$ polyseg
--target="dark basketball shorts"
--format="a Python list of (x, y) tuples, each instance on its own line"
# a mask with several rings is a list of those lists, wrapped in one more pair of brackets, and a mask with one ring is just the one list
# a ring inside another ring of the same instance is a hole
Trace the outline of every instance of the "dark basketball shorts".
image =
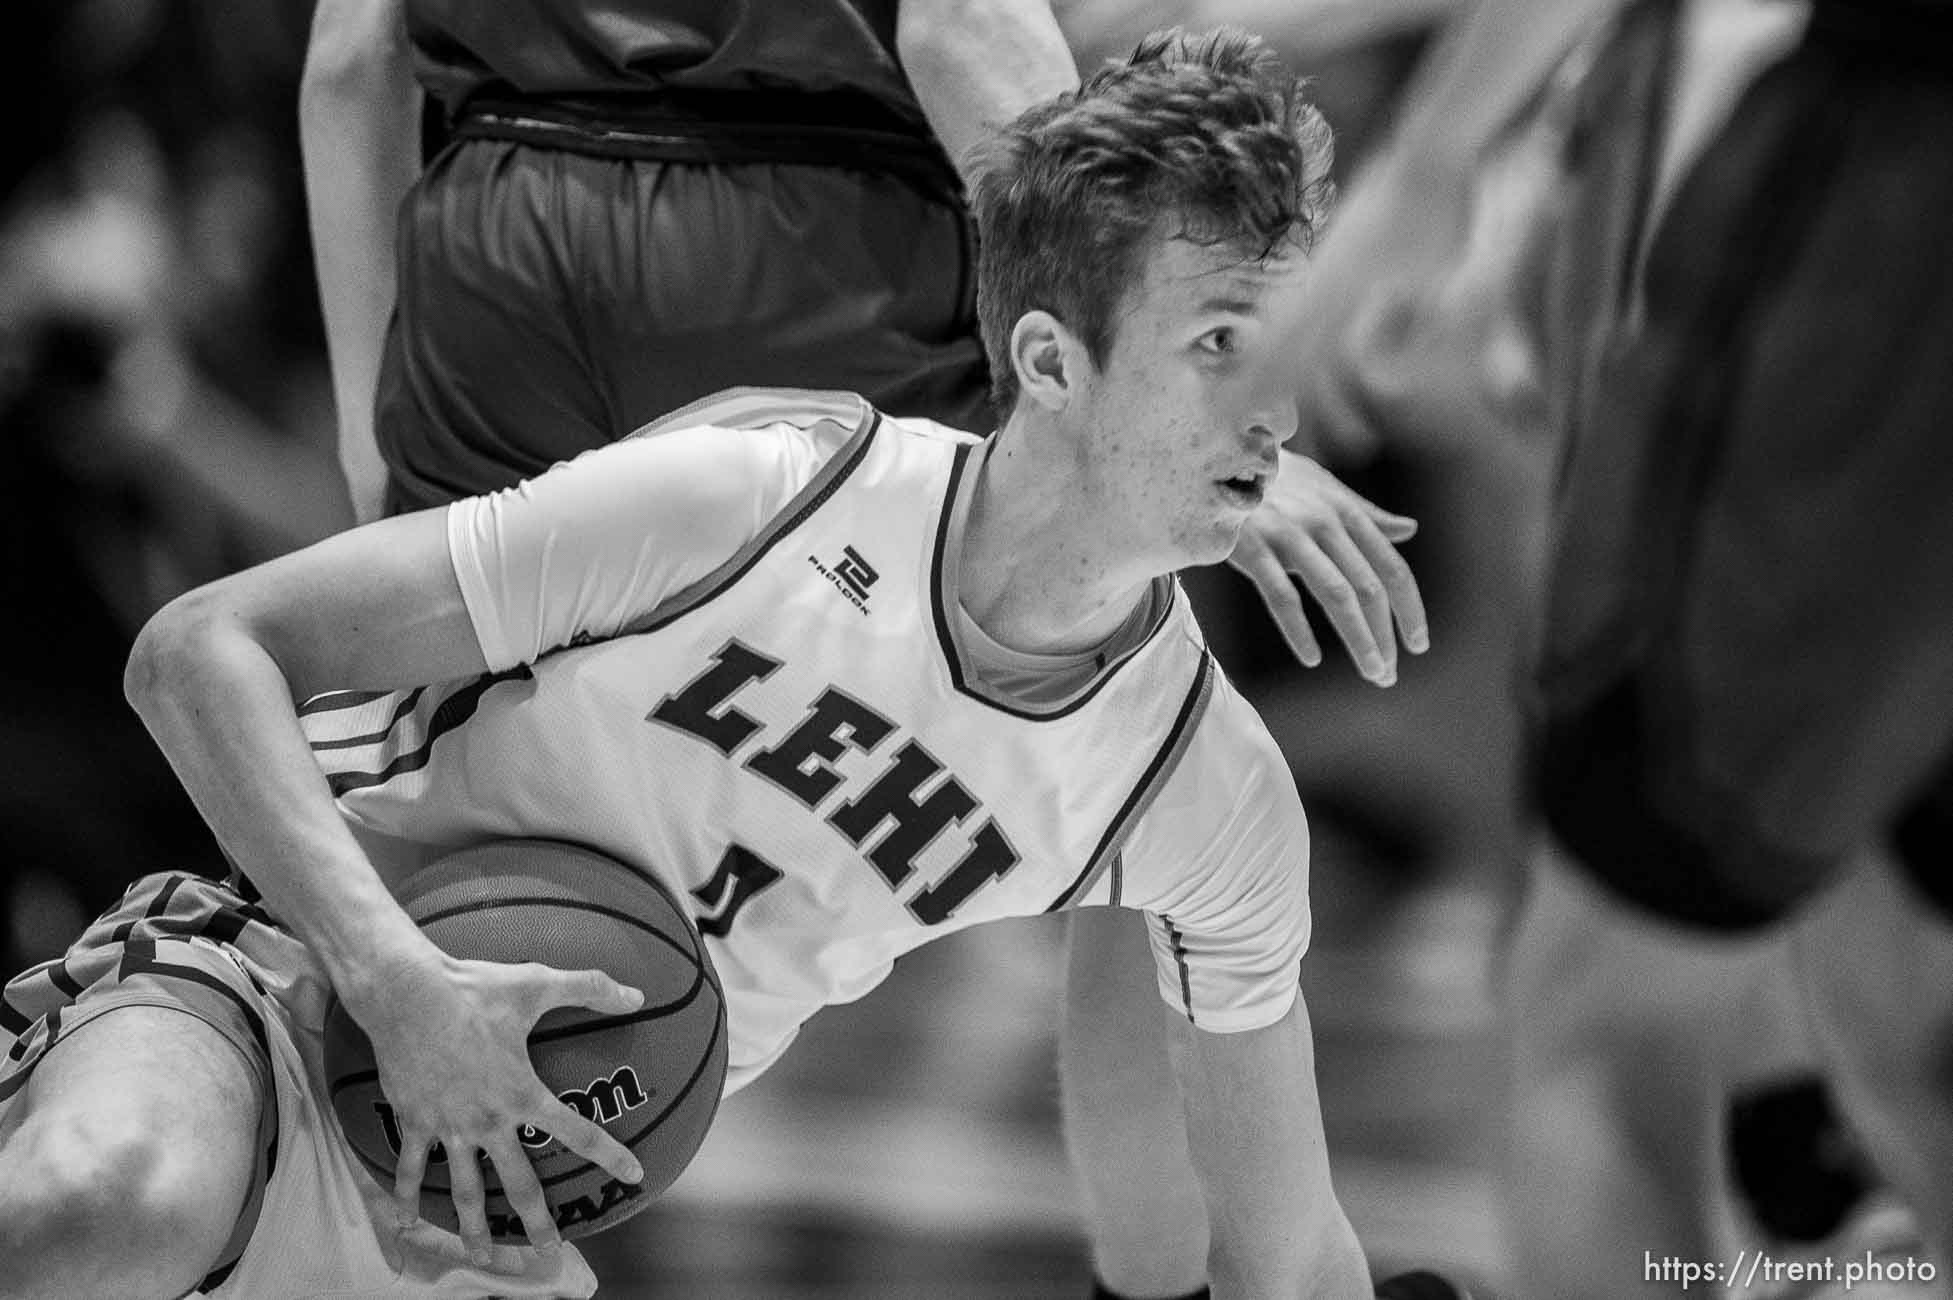
[(258, 908), (218, 882), (182, 872), (143, 876), (58, 959), (30, 968), (6, 984), (0, 1003), (0, 1114), (17, 1102), (35, 1066), (71, 1034), (121, 1007), (144, 1006), (178, 1010), (210, 1025), (247, 1060), (264, 1090), (257, 1173), (236, 1233), (196, 1293), (223, 1300), (416, 1300), (421, 1297), (590, 1295), (596, 1280), (573, 1247), (547, 1266), (531, 1251), (525, 1276), (490, 1275), (468, 1265), (460, 1238), (425, 1222), (398, 1228), (388, 1192), (358, 1167), (344, 1141), (323, 1082), (320, 1037), (330, 990), (305, 946)]
[(1953, 256), (1953, 70), (1815, 37), (1760, 78), (1682, 182), (1647, 255), (1647, 311), (1638, 336), (1603, 353), (1562, 474), (1537, 708), (1537, 786), (1550, 830), (1614, 891), (1670, 919), (1719, 929), (1768, 925), (1828, 884), (1847, 856), (1882, 839), (1894, 843), (1919, 892), (1953, 911)]
[(963, 429), (989, 430), (988, 374), (975, 326), (974, 226), (956, 199), (899, 177), (844, 167), (764, 162), (702, 163), (607, 157), (504, 139), (462, 138), (439, 155), (405, 200), (398, 224), (398, 303), (383, 360), (376, 414), (377, 436), (392, 479), (389, 511), (418, 508), (510, 485), (710, 393), (740, 385), (852, 390), (893, 414), (929, 417)]

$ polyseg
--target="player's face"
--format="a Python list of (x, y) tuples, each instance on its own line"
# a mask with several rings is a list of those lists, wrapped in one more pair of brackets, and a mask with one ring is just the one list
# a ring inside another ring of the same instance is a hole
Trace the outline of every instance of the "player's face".
[(1094, 474), (1120, 531), (1173, 566), (1216, 562), (1230, 553), (1245, 519), (1260, 503), (1276, 472), (1278, 447), (1295, 431), (1295, 402), (1290, 388), (1278, 382), (1282, 368), (1252, 364), (1273, 341), (1266, 337), (1266, 309), (1279, 287), (1292, 283), (1305, 266), (1299, 252), (1283, 249), (1265, 262), (1243, 261), (1240, 249), (1169, 238), (1155, 244), (1118, 315), (1105, 363), (1084, 385), (1094, 449)]

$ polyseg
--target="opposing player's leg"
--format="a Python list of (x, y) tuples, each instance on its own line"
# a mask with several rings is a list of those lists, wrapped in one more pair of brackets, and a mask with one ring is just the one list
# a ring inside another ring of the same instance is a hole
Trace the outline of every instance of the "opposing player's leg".
[(1881, 1172), (1908, 1199), (1944, 1278), (1953, 1263), (1953, 1090), (1953, 916), (1938, 910), (1886, 860), (1863, 863), (1798, 928), (1792, 947), (1808, 992), (1821, 1045), (1829, 1051), (1839, 1097)]
[(116, 1006), (59, 1033), (29, 1073), (11, 1077), (20, 1087), (0, 1104), (0, 1259), (0, 1300), (110, 1300), (183, 1295), (222, 1262), (251, 1190), (266, 1083), (264, 1069), (208, 1023), (181, 1009), (142, 1004)]
[(1511, 973), (1513, 1084), (1508, 1176), (1518, 1276), (1541, 1297), (1663, 1294), (1664, 1286), (1644, 1277), (1644, 1251), (1708, 1258), (1720, 1230), (1714, 1208), (1727, 1202), (1723, 1163), (1726, 1091), (1736, 1044), (1755, 1037), (1755, 1027), (1736, 1033), (1759, 985), (1784, 973), (1781, 938), (1716, 938), (1677, 929), (1614, 899), (1561, 853), (1541, 852), (1514, 942)]

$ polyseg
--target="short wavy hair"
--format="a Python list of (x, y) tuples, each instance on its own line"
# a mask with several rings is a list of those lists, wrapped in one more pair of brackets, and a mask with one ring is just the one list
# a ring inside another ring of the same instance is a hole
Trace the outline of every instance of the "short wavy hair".
[(988, 142), (972, 200), (979, 232), (978, 315), (992, 374), (992, 399), (1000, 418), (1007, 418), (1019, 394), (1008, 342), (1017, 321), (1030, 310), (1047, 310), (1080, 337), (1095, 365), (1103, 366), (1112, 343), (1118, 311), (1141, 273), (1141, 257), (1156, 236), (1240, 247), (1244, 261), (1262, 261), (1291, 241), (1309, 248), (1333, 200), (1331, 130), (1276, 53), (1255, 35), (1227, 28), (1196, 34), (1174, 28), (1146, 36), (1124, 62), (1110, 62), (1073, 91), (1030, 108)]

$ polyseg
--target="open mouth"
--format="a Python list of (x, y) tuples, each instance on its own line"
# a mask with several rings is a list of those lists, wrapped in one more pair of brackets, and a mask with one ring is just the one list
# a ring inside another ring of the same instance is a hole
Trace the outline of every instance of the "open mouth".
[(1267, 481), (1266, 476), (1257, 474), (1231, 477), (1218, 482), (1224, 495), (1242, 506), (1252, 509), (1260, 504), (1265, 494)]

